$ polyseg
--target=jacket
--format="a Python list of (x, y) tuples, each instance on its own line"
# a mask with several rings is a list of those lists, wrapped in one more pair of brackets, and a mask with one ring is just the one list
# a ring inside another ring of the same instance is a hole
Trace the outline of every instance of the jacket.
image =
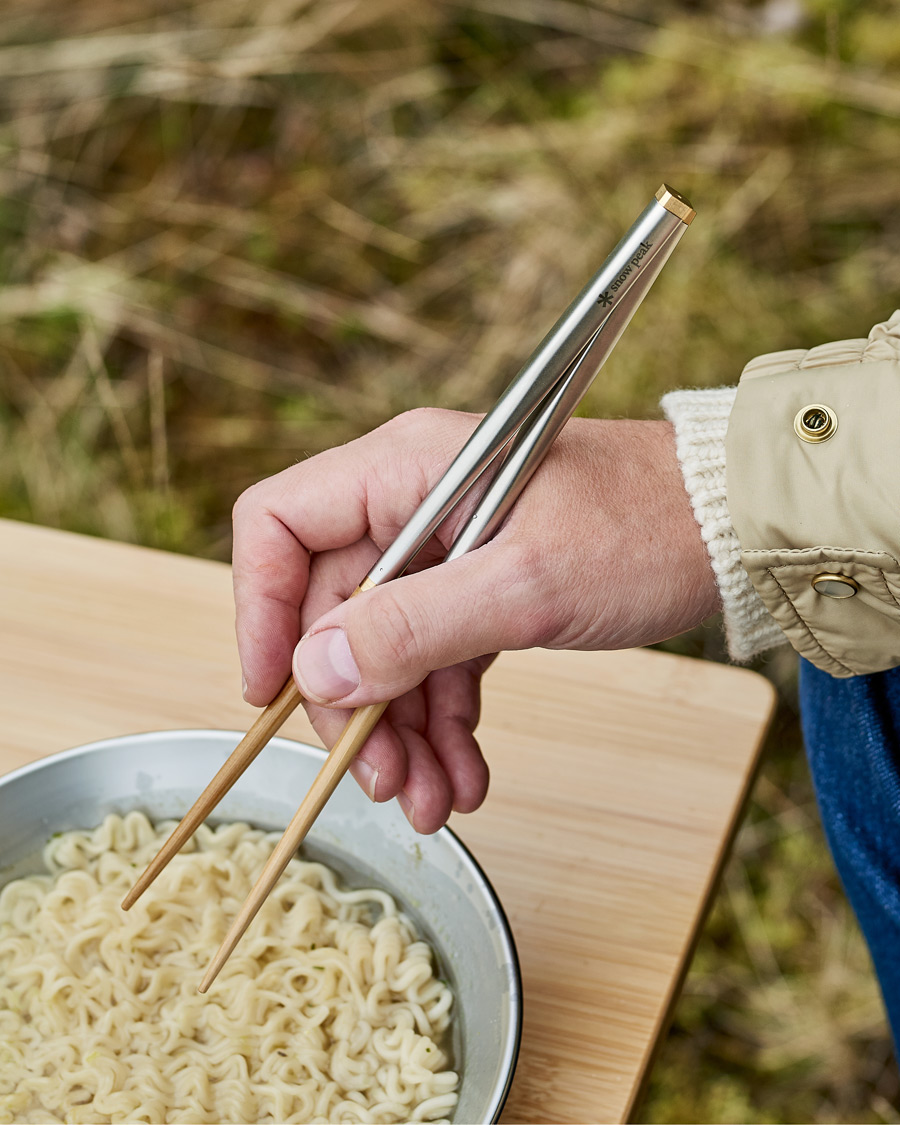
[(841, 678), (900, 666), (900, 350), (900, 311), (874, 328), (868, 337), (760, 356), (746, 365), (737, 388), (672, 393), (663, 399), (662, 407), (675, 428), (676, 448), (686, 484), (719, 583), (731, 656), (742, 661), (785, 638), (815, 666)]

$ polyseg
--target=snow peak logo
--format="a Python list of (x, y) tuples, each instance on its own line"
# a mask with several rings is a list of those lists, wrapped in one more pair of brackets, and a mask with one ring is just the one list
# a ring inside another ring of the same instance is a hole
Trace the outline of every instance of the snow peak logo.
[(603, 308), (611, 306), (614, 296), (634, 270), (640, 267), (642, 260), (650, 250), (653, 244), (643, 240), (639, 245), (639, 249), (626, 266), (606, 290), (601, 294), (596, 303)]

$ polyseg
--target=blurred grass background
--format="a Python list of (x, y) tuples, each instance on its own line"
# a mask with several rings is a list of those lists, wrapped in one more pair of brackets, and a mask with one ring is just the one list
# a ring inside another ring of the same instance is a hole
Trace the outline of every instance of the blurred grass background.
[[(420, 404), (484, 410), (664, 179), (689, 197), (700, 214), (585, 403), (585, 414), (653, 416), (660, 395), (674, 386), (734, 383), (746, 359), (765, 351), (863, 335), (899, 304), (900, 21), (895, 3), (792, 0), (675, 3), (573, 0), (78, 0), (3, 0), (0, 28), (0, 515), (222, 559), (230, 554), (229, 508), (247, 484)], [(793, 656), (780, 651), (759, 666), (778, 686), (782, 703), (753, 799), (640, 1114), (650, 1122), (898, 1122), (898, 1078), (871, 968), (823, 842), (797, 727)], [(667, 646), (701, 658), (723, 659), (718, 631), (704, 628)]]

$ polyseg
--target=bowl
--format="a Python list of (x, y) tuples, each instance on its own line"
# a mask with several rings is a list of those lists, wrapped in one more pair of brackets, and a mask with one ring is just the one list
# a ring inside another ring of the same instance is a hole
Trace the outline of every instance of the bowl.
[[(496, 1122), (511, 1084), (521, 1034), (522, 1002), (520, 974), (514, 942), (500, 902), (475, 858), (447, 827), (430, 836), (417, 836), (395, 803), (373, 805), (349, 777), (341, 782), (304, 843), (304, 854), (331, 864), (350, 886), (381, 886), (397, 899), (435, 950), (441, 975), (451, 983), (455, 997), (453, 1062), (460, 1075), (459, 1100), (453, 1120), (467, 1123)], [(0, 778), (0, 883), (41, 870), (40, 851), (53, 832), (97, 826), (108, 813), (140, 809), (155, 821), (181, 817), (240, 740), (241, 733), (215, 730), (181, 730), (112, 738), (52, 755)], [(243, 821), (266, 830), (283, 830), (325, 759), (324, 750), (281, 738), (273, 739), (218, 806), (210, 822)]]

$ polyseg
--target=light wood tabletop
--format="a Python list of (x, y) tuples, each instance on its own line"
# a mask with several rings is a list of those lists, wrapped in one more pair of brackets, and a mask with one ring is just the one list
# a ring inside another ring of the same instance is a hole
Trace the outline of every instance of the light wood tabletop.
[[(602, 654), (534, 651), (503, 654), (487, 675), (479, 737), (492, 771), (491, 792), (481, 810), (450, 822), (487, 871), (509, 916), (521, 960), (525, 1009), (522, 1050), (503, 1122), (614, 1122), (633, 1114), (747, 794), (775, 697), (767, 681), (751, 672), (640, 649)], [(257, 713), (243, 702), (234, 640), (230, 572), (225, 565), (0, 520), (0, 729), (0, 773), (73, 745), (139, 731), (195, 727), (246, 728)], [(281, 734), (319, 744), (301, 709), (288, 721)]]

